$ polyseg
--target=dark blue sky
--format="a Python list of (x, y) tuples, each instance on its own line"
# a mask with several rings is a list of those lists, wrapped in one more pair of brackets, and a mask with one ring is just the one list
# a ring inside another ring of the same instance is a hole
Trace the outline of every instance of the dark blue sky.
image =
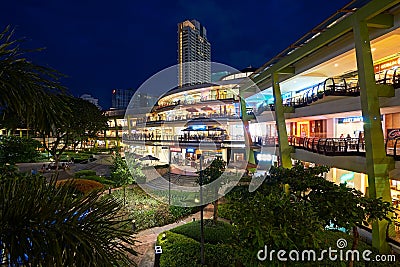
[(116, 88), (137, 88), (148, 78), (159, 71), (177, 63), (177, 24), (187, 19), (198, 19), (207, 29), (207, 35), (212, 47), (212, 61), (225, 64), (241, 70), (250, 65), (258, 67), (280, 52), (350, 1), (346, 0), (329, 1), (313, 0), (299, 0), (295, 1), (283, 0), (255, 1), (218, 1), (214, 0), (190, 1), (185, 0), (171, 1), (156, 1), (116, 0), (112, 1), (92, 0), (16, 0), (3, 2), (0, 11), (0, 28), (9, 25), (15, 26), (17, 37), (26, 37), (25, 47), (46, 47), (46, 51), (30, 55), (34, 62), (52, 67), (68, 76), (63, 82), (76, 97), (86, 92), (100, 99), (100, 104), (107, 109), (111, 104), (111, 89)]

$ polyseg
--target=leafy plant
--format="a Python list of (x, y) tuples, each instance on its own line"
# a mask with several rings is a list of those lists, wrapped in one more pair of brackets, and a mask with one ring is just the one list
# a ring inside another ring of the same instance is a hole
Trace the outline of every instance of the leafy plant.
[(118, 151), (116, 151), (114, 156), (113, 157), (113, 162), (111, 166), (110, 165), (111, 175), (110, 179), (114, 182), (116, 186), (120, 186), (129, 184), (133, 184), (135, 181), (127, 165), (126, 161), (122, 157)]
[(0, 225), (0, 260), (7, 266), (130, 266), (135, 263), (128, 256), (137, 254), (132, 248), (135, 241), (130, 231), (124, 230), (126, 224), (130, 222), (122, 219), (121, 208), (121, 203), (112, 198), (103, 198), (100, 191), (93, 191), (85, 195), (76, 195), (76, 189), (67, 183), (56, 186), (54, 180), (49, 183), (41, 176), (30, 176), (24, 177), (18, 174), (13, 177), (7, 176), (0, 180)]
[(74, 188), (79, 192), (85, 194), (89, 193), (95, 190), (100, 190), (104, 188), (103, 184), (93, 180), (79, 179), (73, 179), (69, 180), (61, 180), (56, 183), (58, 185), (62, 185), (64, 184)]
[[(224, 172), (226, 168), (226, 163), (222, 158), (218, 157), (216, 157), (207, 168), (202, 171), (202, 174), (199, 174), (199, 178), (195, 181), (200, 185), (202, 185), (209, 184), (215, 181), (221, 177)], [(213, 203), (214, 207), (213, 216), (214, 223), (216, 223), (218, 218), (218, 192), (219, 186), (214, 186), (214, 194), (216, 199)], [(202, 180), (200, 180), (200, 175), (202, 175)]]

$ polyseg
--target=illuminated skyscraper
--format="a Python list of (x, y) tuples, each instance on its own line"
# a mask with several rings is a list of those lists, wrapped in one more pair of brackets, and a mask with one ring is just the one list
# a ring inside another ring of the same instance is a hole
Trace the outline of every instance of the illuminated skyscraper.
[(179, 66), (178, 75), (178, 80), (179, 86), (207, 83), (211, 82), (211, 46), (207, 38), (206, 28), (197, 21), (195, 20), (187, 20), (178, 24), (178, 62)]

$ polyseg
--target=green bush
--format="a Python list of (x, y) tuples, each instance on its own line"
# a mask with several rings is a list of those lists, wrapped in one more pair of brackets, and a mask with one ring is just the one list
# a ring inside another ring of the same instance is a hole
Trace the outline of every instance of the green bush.
[[(204, 230), (205, 242), (212, 244), (226, 243), (231, 243), (233, 239), (232, 238), (234, 227), (228, 223), (223, 222), (218, 220), (216, 225), (214, 225), (213, 220), (204, 220)], [(171, 232), (184, 235), (193, 239), (200, 242), (200, 221), (194, 221), (196, 222), (191, 222), (177, 227), (171, 230)]]
[(218, 213), (220, 218), (223, 218), (231, 221), (232, 219), (232, 211), (231, 206), (230, 204), (222, 203), (223, 204), (219, 204), (218, 209)]
[(88, 176), (94, 176), (96, 175), (96, 171), (92, 170), (82, 170), (75, 172), (74, 177), (77, 178), (82, 178)]
[(96, 181), (104, 185), (110, 186), (114, 186), (114, 182), (103, 177), (98, 176), (94, 175), (92, 176), (85, 176), (81, 177), (81, 179), (90, 180)]
[[(160, 266), (178, 266), (201, 266), (200, 249), (200, 243), (193, 239), (184, 235), (175, 233), (171, 231), (167, 231), (160, 234), (157, 239), (157, 245), (161, 246), (163, 252), (160, 258)], [(205, 260), (207, 266), (241, 266), (240, 254), (229, 244), (213, 244), (205, 243)], [(163, 237), (164, 233), (166, 237)]]
[(197, 207), (188, 207), (174, 206), (170, 206), (169, 209), (169, 211), (174, 218), (178, 218), (178, 219), (186, 216), (199, 210)]

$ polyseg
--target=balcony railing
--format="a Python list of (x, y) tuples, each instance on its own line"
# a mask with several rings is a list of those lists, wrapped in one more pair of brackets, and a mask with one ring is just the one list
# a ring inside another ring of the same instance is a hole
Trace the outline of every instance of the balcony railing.
[(170, 141), (177, 142), (202, 142), (206, 141), (213, 142), (238, 141), (244, 141), (243, 135), (185, 135), (160, 135), (156, 134), (156, 135), (149, 133), (137, 133), (133, 134), (124, 134), (123, 136), (124, 140), (131, 141), (157, 142), (172, 142)]
[[(304, 107), (323, 98), (325, 96), (360, 96), (360, 88), (357, 80), (353, 78), (329, 78), (325, 80), (325, 81), (314, 86), (300, 95), (291, 98), (283, 99), (283, 105), (296, 108)], [(383, 84), (392, 85), (396, 88), (400, 88), (400, 71), (396, 69), (391, 69), (384, 72), (377, 73), (375, 78), (377, 84)], [(269, 109), (274, 112), (275, 109), (274, 104), (269, 104)], [(262, 109), (265, 111), (265, 108)]]
[[(322, 154), (329, 156), (351, 156), (356, 155), (361, 156), (365, 156), (365, 141), (358, 138), (316, 138), (288, 137), (289, 145), (290, 145), (300, 149), (304, 149), (315, 153)], [(387, 155), (395, 158), (395, 160), (400, 160), (400, 139), (389, 139), (385, 141), (385, 148)]]
[(216, 113), (212, 114), (200, 113), (202, 114), (175, 115), (177, 116), (167, 118), (166, 120), (162, 119), (151, 119), (153, 118), (148, 119), (144, 118), (140, 118), (136, 120), (137, 125), (145, 124), (148, 125), (154, 125), (166, 123), (168, 122), (185, 121), (198, 118), (203, 118), (205, 117), (210, 118), (214, 118), (219, 119), (217, 118), (232, 119), (238, 119), (239, 117), (240, 116), (234, 113)]
[(226, 101), (230, 101), (234, 102), (238, 101), (238, 97), (234, 94), (228, 94), (225, 96), (215, 96), (211, 95), (205, 96), (202, 97), (197, 99), (183, 100), (178, 100), (165, 103), (155, 106), (154, 110), (159, 111), (164, 110), (175, 107), (179, 105), (191, 105), (200, 103), (204, 103), (216, 101), (221, 101), (225, 102)]

